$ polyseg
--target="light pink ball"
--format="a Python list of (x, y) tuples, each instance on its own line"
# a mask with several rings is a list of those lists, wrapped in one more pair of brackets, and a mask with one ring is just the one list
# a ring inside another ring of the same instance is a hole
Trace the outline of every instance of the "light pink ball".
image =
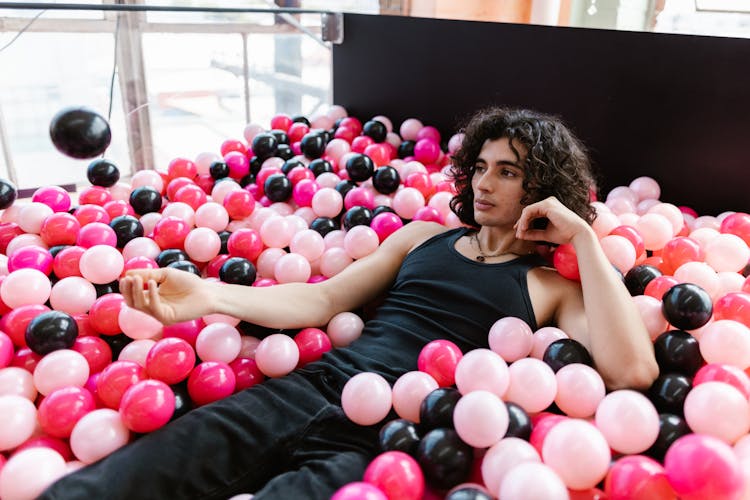
[(237, 190), (241, 190), (242, 188), (238, 183), (232, 180), (222, 180), (224, 181), (215, 184), (213, 188), (211, 193), (211, 197), (212, 201), (223, 205), (224, 199), (229, 192)]
[(220, 156), (215, 153), (211, 152), (200, 152), (196, 157), (194, 161), (198, 174), (201, 175), (210, 174), (210, 167), (213, 162), (220, 160)]
[(21, 451), (14, 454), (0, 471), (0, 497), (6, 500), (24, 500), (36, 498), (52, 483), (66, 474), (66, 462), (58, 452), (46, 447), (32, 447)]
[(311, 206), (316, 215), (320, 217), (335, 217), (340, 213), (343, 207), (343, 200), (340, 193), (331, 187), (323, 187), (313, 195)]
[(648, 209), (648, 213), (655, 213), (663, 215), (669, 220), (672, 226), (672, 235), (675, 236), (684, 228), (684, 219), (680, 210), (677, 206), (669, 203), (656, 203)]
[(295, 234), (290, 243), (290, 251), (295, 254), (301, 255), (306, 259), (311, 262), (321, 257), (325, 249), (325, 244), (322, 236), (316, 231), (310, 229), (306, 229)]
[(558, 423), (549, 430), (542, 447), (542, 456), (544, 463), (557, 473), (567, 487), (571, 489), (582, 490), (592, 488), (604, 478), (608, 470), (611, 458), (610, 449), (606, 440), (600, 431), (593, 425), (584, 420), (574, 419), (567, 419)]
[(344, 248), (347, 254), (353, 259), (361, 259), (373, 253), (379, 247), (379, 239), (377, 233), (368, 226), (363, 225), (359, 225), (351, 228), (345, 235), (344, 242)]
[(142, 215), (139, 220), (144, 230), (144, 234), (147, 235), (152, 234), (156, 225), (162, 218), (161, 213), (155, 212), (149, 212), (149, 213)]
[(521, 463), (530, 462), (541, 463), (541, 458), (536, 450), (529, 442), (519, 438), (513, 437), (509, 437), (503, 439), (488, 449), (481, 462), (481, 468), (482, 478), (488, 490), (492, 492), (498, 492), (503, 481), (510, 470)]
[(638, 309), (642, 319), (647, 329), (652, 340), (654, 340), (662, 333), (666, 331), (668, 324), (662, 313), (662, 302), (658, 299), (645, 295), (632, 296), (632, 299)]
[(397, 414), (402, 418), (416, 423), (420, 423), (420, 407), (422, 402), (429, 393), (438, 388), (438, 384), (433, 377), (424, 372), (418, 371), (410, 371), (398, 378), (393, 387), (392, 392), (393, 407)]
[(272, 334), (261, 341), (256, 349), (255, 358), (258, 367), (260, 371), (269, 377), (280, 377), (289, 373), (294, 370), (299, 360), (299, 348), (292, 338), (283, 334)]
[(205, 227), (200, 227), (191, 230), (185, 239), (184, 244), (185, 251), (191, 259), (197, 262), (207, 262), (216, 257), (221, 249), (221, 240), (218, 234), (212, 229)]
[(40, 304), (44, 304), (50, 296), (51, 290), (50, 282), (47, 276), (40, 271), (32, 268), (23, 268), (14, 271), (8, 274), (0, 286), (0, 296), (5, 304), (9, 307), (14, 309), (25, 305)]
[(334, 230), (327, 233), (324, 237), (324, 241), (326, 250), (332, 248), (344, 248), (345, 231), (340, 230)]
[(419, 209), (425, 206), (425, 199), (421, 192), (415, 188), (409, 187), (398, 190), (393, 198), (393, 207), (396, 213), (401, 217), (407, 219), (412, 219)]
[(36, 202), (32, 202), (22, 206), (18, 216), (18, 225), (27, 233), (39, 234), (43, 223), (46, 218), (54, 213), (53, 209), (44, 203)]
[(287, 254), (287, 253), (283, 248), (268, 248), (262, 251), (257, 260), (257, 273), (259, 277), (266, 278), (274, 278), (275, 265), (281, 257)]
[(437, 209), (440, 214), (444, 217), (451, 212), (449, 204), (453, 197), (452, 193), (446, 191), (442, 191), (436, 193), (429, 199), (428, 206)]
[(726, 233), (718, 235), (706, 244), (704, 248), (705, 254), (705, 262), (716, 271), (739, 272), (744, 268), (750, 258), (750, 250), (743, 239), (733, 234)]
[(455, 153), (461, 147), (465, 134), (461, 133), (457, 133), (452, 136), (449, 140), (448, 145), (448, 150), (451, 155)]
[(39, 392), (45, 396), (57, 389), (67, 386), (74, 386), (83, 387), (89, 376), (89, 366), (85, 357), (78, 352), (68, 349), (60, 349), (52, 352), (44, 356), (39, 362), (34, 370), (33, 377), (35, 386)]
[(738, 389), (727, 383), (710, 381), (698, 385), (692, 388), (685, 399), (684, 408), (685, 420), (693, 432), (701, 434), (707, 434), (720, 439), (728, 444), (732, 444), (750, 431), (750, 405), (747, 399)]
[(326, 250), (320, 258), (320, 272), (329, 279), (344, 270), (347, 266), (353, 262), (352, 258), (347, 253), (343, 248), (334, 247)]
[(498, 320), (491, 326), (488, 336), (489, 345), (491, 350), (498, 354), (507, 362), (511, 363), (517, 360), (528, 356), (533, 346), (533, 334), (529, 326), (524, 321), (519, 318), (509, 316)]
[(133, 258), (142, 256), (154, 259), (158, 256), (162, 249), (151, 238), (143, 237), (136, 237), (124, 245), (122, 252), (124, 260), (129, 260)]
[(147, 356), (151, 349), (156, 343), (156, 341), (149, 339), (142, 339), (138, 340), (134, 340), (126, 345), (122, 350), (118, 356), (118, 361), (131, 361), (136, 363), (145, 368)]
[(12, 222), (17, 223), (19, 214), (22, 207), (22, 205), (18, 203), (14, 203), (9, 207), (1, 211), (0, 222), (7, 223)]
[(552, 468), (542, 463), (526, 461), (508, 471), (496, 495), (504, 500), (566, 500), (570, 498), (565, 484)]
[(567, 415), (574, 418), (586, 418), (594, 415), (599, 404), (605, 396), (606, 391), (604, 382), (598, 372), (589, 366), (579, 363), (573, 363), (563, 367), (555, 374), (558, 388), (555, 401), (558, 407)]
[(122, 273), (124, 266), (124, 260), (123, 256), (117, 248), (107, 245), (94, 245), (86, 250), (81, 256), (79, 263), (80, 270), (83, 277), (92, 283), (97, 284), (104, 284), (109, 283), (119, 278)]
[(93, 284), (81, 277), (71, 276), (62, 279), (52, 286), (49, 300), (53, 309), (64, 312), (71, 315), (87, 313), (97, 297), (96, 290)]
[(217, 232), (223, 231), (227, 226), (229, 222), (229, 216), (226, 208), (222, 205), (213, 201), (202, 204), (195, 212), (195, 225), (198, 227), (204, 227)]
[(290, 204), (285, 202), (278, 202), (270, 204), (269, 208), (278, 214), (285, 217), (293, 214), (294, 210)]
[(246, 335), (241, 335), (241, 347), (237, 358), (244, 358), (255, 359), (255, 353), (260, 342), (260, 339), (252, 336)]
[(691, 231), (689, 235), (690, 238), (696, 240), (701, 246), (704, 251), (707, 244), (713, 239), (720, 234), (717, 229), (706, 227), (701, 228), (696, 228)]
[(5, 255), (10, 256), (18, 249), (29, 246), (38, 246), (46, 249), (49, 247), (44, 242), (39, 235), (33, 234), (20, 234), (12, 239), (8, 244), (6, 250)]
[(375, 373), (365, 372), (356, 375), (349, 379), (343, 389), (341, 397), (342, 407), (348, 418), (356, 424), (366, 426), (376, 424), (384, 419), (392, 407), (392, 391), (387, 381), (381, 376)]
[(349, 311), (339, 313), (333, 316), (327, 325), (326, 332), (330, 339), (333, 347), (345, 347), (361, 336), (362, 331), (364, 327), (364, 321), (357, 315)]
[(118, 323), (122, 332), (127, 336), (135, 340), (142, 339), (151, 339), (162, 333), (163, 328), (163, 324), (154, 317), (139, 310), (123, 304), (120, 309), (118, 315)]
[(665, 216), (655, 213), (647, 213), (640, 217), (635, 225), (636, 230), (640, 233), (643, 238), (646, 250), (661, 250), (673, 236), (673, 227), (669, 220)]
[(464, 395), (476, 390), (483, 390), (491, 392), (499, 397), (504, 397), (510, 382), (508, 367), (505, 361), (496, 353), (488, 349), (472, 349), (460, 359), (455, 369), (455, 382), (458, 389)]
[(634, 266), (636, 258), (636, 252), (634, 247), (630, 240), (622, 236), (616, 235), (609, 235), (601, 239), (600, 242), (603, 252), (608, 259), (621, 273), (625, 274)]
[(720, 298), (729, 293), (738, 292), (742, 291), (742, 289), (745, 279), (742, 275), (736, 272), (723, 271), (716, 274), (719, 280), (719, 289), (716, 296)]
[(239, 331), (234, 327), (226, 323), (217, 322), (208, 325), (201, 330), (196, 340), (195, 348), (198, 356), (204, 361), (217, 361), (229, 363), (236, 359), (241, 349), (241, 336)]
[(135, 172), (131, 178), (131, 186), (134, 191), (137, 187), (149, 186), (160, 192), (164, 189), (164, 182), (161, 176), (154, 170), (141, 170), (136, 172)]
[(399, 129), (400, 135), (404, 140), (416, 141), (419, 131), (424, 127), (423, 123), (419, 120), (415, 118), (409, 118), (402, 123)]
[(704, 262), (687, 262), (678, 268), (673, 275), (680, 283), (692, 283), (702, 288), (714, 299), (719, 290), (719, 279), (714, 269)]
[(304, 256), (294, 253), (290, 253), (280, 257), (276, 262), (274, 269), (274, 275), (276, 280), (280, 283), (291, 283), (295, 282), (304, 283), (311, 277), (311, 267), (310, 263)]
[(0, 396), (11, 395), (21, 396), (33, 402), (36, 398), (37, 394), (37, 390), (33, 382), (33, 376), (28, 370), (18, 367), (11, 366), (0, 369)]
[(534, 358), (523, 358), (510, 365), (509, 370), (510, 381), (508, 389), (504, 396), (505, 401), (516, 403), (528, 413), (537, 413), (548, 407), (554, 400), (557, 390), (557, 384), (554, 372), (546, 363)]
[(717, 320), (704, 327), (700, 334), (699, 346), (701, 354), (707, 363), (720, 363), (732, 365), (744, 370), (750, 366), (750, 329), (742, 323), (731, 320)]
[(652, 446), (659, 434), (659, 415), (653, 404), (641, 393), (631, 390), (617, 390), (604, 397), (596, 411), (595, 422), (597, 427), (605, 438), (612, 449), (625, 454), (634, 454), (643, 452)]
[(345, 107), (340, 105), (332, 105), (326, 112), (326, 116), (335, 122), (336, 120), (348, 117), (348, 113)]
[(295, 227), (293, 223), (285, 217), (271, 217), (262, 224), (259, 231), (262, 240), (265, 245), (272, 248), (283, 248), (288, 246), (295, 233)]
[(541, 360), (548, 346), (553, 342), (557, 340), (569, 338), (567, 334), (559, 328), (553, 327), (542, 327), (535, 332), (533, 336), (533, 344), (530, 356), (537, 359)]
[(388, 132), (386, 136), (386, 142), (390, 144), (395, 148), (397, 148), (401, 145), (402, 141), (400, 136), (396, 133), (392, 132)]
[[(641, 200), (637, 205), (636, 210), (637, 215), (642, 215), (648, 213), (652, 208), (661, 203), (658, 200), (652, 199)], [(665, 215), (667, 214), (662, 214)]]
[(307, 230), (309, 226), (305, 219), (293, 213), (288, 214), (290, 215), (285, 216), (288, 221), (291, 222), (294, 228), (294, 234), (304, 230)]
[(106, 189), (111, 193), (112, 200), (119, 201), (128, 201), (131, 191), (131, 187), (128, 183), (118, 182)]
[(635, 179), (629, 184), (629, 188), (638, 196), (639, 200), (648, 199), (658, 199), (661, 193), (659, 183), (652, 178), (644, 176), (645, 177), (639, 177)]
[(337, 162), (341, 159), (341, 157), (350, 152), (351, 152), (351, 148), (350, 144), (346, 141), (338, 138), (333, 138), (326, 146), (325, 151), (325, 155), (331, 158)]
[(33, 403), (29, 400), (21, 396), (15, 395), (2, 395), (0, 398), (0, 451), (10, 450), (16, 447), (31, 437), (35, 430), (37, 422), (37, 410)]
[[(317, 177), (316, 181), (321, 188), (334, 188), (342, 180), (339, 176), (334, 173), (330, 172), (324, 172)], [(342, 200), (342, 208), (343, 206), (343, 198)]]
[(500, 441), (506, 433), (509, 422), (508, 412), (504, 402), (496, 395), (488, 391), (478, 390), (462, 396), (456, 404), (453, 414), (453, 420), (456, 431), (461, 439), (468, 444), (476, 448), (486, 448), (492, 446)]
[(630, 198), (622, 196), (607, 199), (606, 204), (610, 211), (618, 216), (629, 213), (635, 213), (637, 210), (636, 203), (631, 200)]
[(251, 123), (245, 126), (243, 131), (243, 135), (248, 144), (251, 144), (256, 135), (264, 131), (264, 127), (257, 123)]
[(638, 203), (639, 199), (638, 195), (630, 188), (626, 186), (617, 186), (608, 193), (606, 197), (606, 201), (621, 198), (629, 200), (636, 205)]
[(720, 223), (716, 217), (710, 216), (699, 216), (694, 222), (694, 228), (697, 229), (704, 228), (708, 228), (713, 229), (717, 231), (720, 229)]
[(129, 431), (122, 421), (119, 413), (115, 410), (107, 408), (95, 410), (83, 416), (76, 424), (72, 431), (70, 439), (71, 449), (78, 460), (87, 464), (92, 463), (108, 455), (128, 443), (130, 435)]

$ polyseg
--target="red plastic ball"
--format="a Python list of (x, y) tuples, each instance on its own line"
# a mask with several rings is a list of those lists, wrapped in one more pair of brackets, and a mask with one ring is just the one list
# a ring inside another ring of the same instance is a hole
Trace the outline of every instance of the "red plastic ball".
[(194, 185), (194, 181), (192, 179), (185, 177), (178, 177), (169, 181), (169, 182), (166, 186), (166, 194), (168, 199), (172, 201), (176, 201), (175, 198), (177, 191), (183, 187), (189, 185)]
[(287, 132), (294, 122), (291, 117), (285, 114), (277, 114), (271, 118), (270, 125), (272, 130), (279, 130)]
[(155, 260), (149, 257), (142, 256), (138, 256), (130, 259), (124, 264), (123, 272), (133, 269), (155, 269), (159, 267)]
[(100, 222), (105, 224), (109, 224), (111, 218), (105, 209), (101, 206), (90, 204), (81, 205), (75, 210), (73, 214), (77, 219), (82, 227), (93, 222)]
[(171, 388), (163, 382), (158, 380), (143, 380), (129, 387), (123, 395), (119, 408), (119, 412), (126, 427), (135, 432), (142, 433), (151, 432), (165, 425), (171, 418), (175, 409), (175, 397)]
[(3, 316), (0, 320), (0, 330), (6, 333), (17, 347), (26, 347), (25, 333), (27, 327), (32, 320), (39, 315), (45, 312), (49, 312), (51, 309), (45, 305), (39, 304), (33, 304), (18, 307)]
[(678, 280), (671, 276), (660, 276), (650, 281), (644, 290), (644, 295), (646, 295), (662, 300), (663, 295), (671, 288), (679, 283)]
[(171, 180), (180, 177), (185, 177), (189, 179), (194, 179), (197, 174), (197, 165), (192, 161), (185, 158), (176, 158), (169, 162), (167, 172), (168, 176)]
[(636, 498), (646, 498), (655, 500), (676, 498), (675, 493), (669, 483), (663, 465), (648, 457), (639, 455), (622, 457), (612, 465), (605, 479), (605, 492), (609, 500), (628, 500)]
[(45, 243), (49, 246), (64, 245), (74, 245), (81, 226), (80, 222), (71, 214), (64, 212), (58, 212), (47, 217), (42, 224), (40, 232), (40, 236)]
[(123, 200), (113, 200), (105, 203), (103, 207), (111, 219), (121, 216), (126, 215), (135, 216), (135, 212), (131, 205), (127, 202)]
[(391, 159), (391, 151), (389, 146), (386, 142), (385, 144), (371, 144), (367, 146), (364, 150), (364, 154), (371, 158), (373, 162), (376, 166), (381, 166), (388, 165)]
[(112, 200), (112, 195), (106, 188), (99, 186), (90, 186), (85, 188), (84, 188), (79, 192), (78, 201), (80, 205), (91, 204), (99, 206), (102, 206), (106, 203)]
[(567, 419), (569, 417), (545, 412), (543, 412), (532, 418), (532, 431), (529, 440), (530, 444), (536, 449), (541, 457), (544, 440), (551, 429), (558, 423)]
[(173, 248), (184, 249), (184, 242), (190, 231), (190, 227), (183, 219), (172, 216), (167, 216), (159, 220), (154, 227), (153, 234), (153, 239), (161, 249)]
[(297, 123), (292, 123), (287, 132), (290, 142), (296, 142), (301, 141), (302, 137), (308, 133), (310, 129), (308, 125), (300, 122), (295, 122)]
[(121, 332), (118, 319), (120, 310), (124, 303), (124, 299), (122, 295), (118, 293), (109, 293), (98, 298), (92, 305), (89, 311), (89, 319), (93, 329), (103, 335), (115, 335)]
[(42, 356), (31, 351), (28, 347), (21, 347), (15, 353), (11, 362), (10, 366), (22, 368), (33, 374), (34, 371), (38, 363), (42, 358)]
[(362, 133), (363, 126), (360, 120), (354, 117), (347, 117), (343, 118), (339, 124), (339, 128), (344, 127), (348, 127), (354, 132), (355, 136), (357, 136)]
[(125, 391), (133, 385), (147, 378), (145, 369), (135, 362), (131, 361), (115, 361), (102, 371), (97, 381), (97, 395), (104, 404), (106, 406), (113, 409), (118, 409)]
[(112, 351), (109, 345), (102, 339), (96, 336), (79, 336), (75, 341), (72, 350), (80, 353), (85, 357), (89, 365), (89, 374), (98, 373), (108, 366), (112, 361)]
[(388, 451), (377, 456), (367, 467), (364, 474), (364, 481), (373, 485), (385, 493), (389, 499), (415, 500), (422, 500), (425, 488), (425, 480), (419, 464), (409, 455), (401, 451)]
[(325, 332), (317, 328), (305, 328), (294, 336), (294, 340), (298, 347), (300, 353), (297, 367), (305, 366), (308, 363), (321, 359), (322, 355), (332, 349), (331, 341)]
[(78, 327), (79, 334), (77, 335), (80, 337), (93, 336), (97, 336), (97, 332), (93, 328), (91, 325), (88, 313), (82, 313), (73, 315), (73, 319), (75, 320)]
[(292, 169), (287, 175), (287, 176), (291, 182), (293, 187), (296, 187), (301, 181), (306, 180), (315, 181), (315, 174), (308, 168), (303, 166), (299, 166)]
[(412, 187), (416, 189), (427, 199), (434, 194), (434, 188), (431, 180), (428, 174), (421, 172), (413, 172), (405, 178), (404, 185), (407, 187)]
[(220, 148), (220, 152), (223, 157), (230, 152), (238, 152), (244, 155), (247, 153), (247, 147), (242, 141), (234, 139), (227, 139), (221, 144)]
[(553, 264), (561, 276), (565, 277), (567, 279), (580, 281), (580, 277), (578, 265), (577, 255), (572, 244), (565, 244), (558, 246), (553, 255)]
[(357, 136), (352, 140), (351, 147), (351, 151), (358, 153), (364, 153), (368, 146), (375, 144), (374, 140), (368, 136)]
[[(45, 435), (40, 435), (38, 436), (33, 436), (20, 445), (13, 451), (12, 456), (26, 449), (37, 447), (42, 447), (49, 448), (57, 452), (65, 461), (69, 461), (73, 459), (73, 454), (67, 441), (59, 438)], [(0, 460), (0, 472), (2, 469), (3, 460)]]
[(223, 205), (227, 212), (230, 218), (236, 220), (243, 219), (251, 215), (255, 207), (255, 200), (249, 192), (245, 190), (237, 190), (228, 192), (223, 201)]
[(441, 339), (430, 342), (423, 347), (418, 357), (417, 364), (419, 370), (427, 373), (435, 379), (440, 387), (449, 387), (455, 383), (455, 370), (458, 363), (461, 359), (463, 355), (459, 347), (454, 343), (448, 340)]
[(61, 279), (66, 277), (75, 276), (81, 276), (81, 272), (79, 266), (80, 259), (86, 249), (79, 246), (66, 247), (55, 255), (53, 262), (53, 271), (57, 277)]
[(177, 190), (174, 197), (174, 201), (185, 203), (195, 210), (196, 210), (207, 201), (207, 194), (201, 187), (195, 184), (188, 184)]
[(738, 212), (727, 216), (722, 222), (720, 228), (720, 233), (727, 233), (736, 235), (743, 239), (746, 244), (750, 245), (750, 214)]
[(192, 320), (173, 324), (164, 327), (162, 332), (163, 338), (175, 337), (186, 341), (190, 346), (194, 347), (198, 335), (202, 329), (206, 326), (204, 321), (200, 318)]
[(168, 337), (160, 340), (150, 349), (146, 359), (146, 369), (149, 377), (165, 382), (167, 384), (175, 384), (187, 378), (195, 365), (196, 357), (193, 347), (185, 340), (175, 337)]
[(351, 144), (357, 135), (353, 129), (349, 127), (343, 126), (339, 126), (334, 133), (334, 138), (341, 139), (346, 141)]
[(699, 242), (689, 237), (675, 237), (666, 243), (661, 253), (662, 260), (663, 264), (662, 269), (665, 274), (671, 274), (682, 265), (689, 262), (703, 261), (704, 258), (703, 251)]
[(713, 310), (715, 320), (727, 319), (737, 321), (742, 323), (746, 326), (750, 327), (750, 293), (742, 292), (733, 292), (725, 295), (715, 302)]
[(208, 361), (195, 366), (188, 379), (188, 392), (192, 400), (198, 405), (202, 405), (225, 398), (233, 393), (236, 385), (236, 378), (234, 372), (228, 364), (222, 362)]
[(207, 263), (204, 270), (206, 277), (214, 278), (218, 278), (221, 267), (226, 261), (232, 256), (228, 254), (219, 254)]
[(258, 367), (254, 359), (246, 358), (237, 358), (229, 364), (235, 375), (236, 383), (235, 392), (239, 392), (243, 390), (263, 382), (265, 377)]
[(254, 262), (263, 250), (263, 243), (259, 233), (253, 229), (242, 228), (237, 230), (230, 235), (227, 241), (227, 249), (231, 257), (242, 257)]
[(46, 396), (39, 406), (38, 417), (42, 430), (51, 436), (61, 438), (69, 437), (75, 425), (82, 417), (97, 408), (93, 396), (86, 388), (71, 386), (55, 390)]
[(746, 398), (750, 398), (750, 376), (744, 371), (738, 367), (727, 364), (711, 363), (700, 368), (693, 378), (693, 387), (703, 383), (711, 381), (722, 382), (732, 385), (745, 395)]
[(11, 240), (17, 236), (26, 233), (15, 223), (2, 223), (0, 226), (0, 253), (5, 254), (7, 249), (8, 244)]

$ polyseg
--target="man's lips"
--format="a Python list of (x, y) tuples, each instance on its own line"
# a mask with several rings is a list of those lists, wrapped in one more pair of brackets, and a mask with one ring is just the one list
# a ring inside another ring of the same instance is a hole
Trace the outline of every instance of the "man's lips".
[(475, 199), (474, 203), (474, 207), (479, 210), (487, 210), (495, 206), (494, 205), (494, 204), (486, 200), (480, 199)]

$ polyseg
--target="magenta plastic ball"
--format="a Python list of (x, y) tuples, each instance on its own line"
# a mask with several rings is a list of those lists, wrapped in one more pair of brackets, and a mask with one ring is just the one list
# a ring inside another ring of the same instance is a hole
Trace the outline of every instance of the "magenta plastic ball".
[(154, 380), (144, 380), (130, 387), (124, 394), (120, 405), (119, 412), (125, 425), (132, 431), (142, 433), (151, 432), (165, 425), (173, 415), (175, 408), (175, 397), (171, 388), (162, 381)]
[(299, 351), (299, 357), (298, 366), (303, 366), (310, 362), (319, 360), (324, 353), (332, 350), (332, 344), (325, 332), (317, 328), (306, 328), (301, 330), (295, 335), (294, 340), (298, 347)]
[(191, 373), (188, 379), (188, 391), (191, 399), (198, 405), (203, 405), (227, 397), (233, 393), (236, 385), (236, 379), (233, 371), (230, 366), (222, 362), (217, 362), (207, 361), (196, 366)]
[(70, 209), (71, 203), (70, 195), (62, 188), (58, 186), (44, 186), (36, 190), (32, 196), (32, 202), (37, 202), (42, 203), (50, 207), (55, 212), (66, 212)]
[(369, 190), (363, 187), (357, 187), (350, 190), (346, 195), (344, 199), (344, 206), (347, 210), (356, 206), (362, 206), (371, 210), (375, 208), (374, 199), (374, 194)]
[(378, 488), (370, 483), (362, 482), (353, 482), (342, 487), (335, 492), (331, 498), (331, 500), (388, 500), (388, 497)]
[(68, 438), (77, 422), (86, 414), (97, 408), (93, 395), (85, 388), (72, 386), (60, 388), (52, 392), (39, 404), (38, 419), (43, 431), (53, 437)]
[(176, 337), (168, 337), (160, 340), (150, 349), (146, 358), (146, 362), (145, 367), (149, 377), (162, 381), (170, 385), (178, 383), (187, 378), (194, 367), (196, 359), (196, 356), (192, 346), (186, 340)]
[(378, 236), (379, 240), (381, 243), (394, 232), (404, 226), (401, 219), (397, 214), (390, 212), (384, 212), (375, 216), (371, 221), (370, 228), (374, 230)]
[(320, 190), (320, 186), (313, 180), (303, 179), (294, 186), (292, 195), (296, 204), (301, 207), (310, 207), (315, 194)]
[(112, 247), (116, 247), (117, 241), (117, 237), (115, 231), (107, 224), (99, 222), (92, 222), (82, 226), (78, 233), (76, 245), (86, 248), (88, 248), (98, 245), (107, 245)]
[(387, 498), (407, 500), (422, 500), (425, 488), (425, 480), (421, 469), (416, 460), (406, 453), (399, 451), (387, 451), (377, 456), (368, 466), (364, 474), (364, 481), (373, 485), (385, 493)]
[(429, 374), (436, 380), (440, 387), (447, 387), (453, 385), (455, 381), (455, 374), (456, 368), (463, 355), (459, 347), (454, 343), (448, 340), (436, 340), (430, 342), (423, 347), (418, 357), (417, 362), (418, 369)]
[(24, 268), (36, 269), (48, 276), (52, 270), (53, 264), (53, 258), (48, 249), (34, 245), (21, 247), (8, 256), (7, 267), (9, 272)]

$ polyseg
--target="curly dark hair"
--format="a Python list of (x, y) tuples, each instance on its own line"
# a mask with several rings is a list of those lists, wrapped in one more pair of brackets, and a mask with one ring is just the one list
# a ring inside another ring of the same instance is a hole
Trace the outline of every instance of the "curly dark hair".
[[(556, 117), (529, 110), (492, 107), (477, 111), (462, 130), (464, 135), (461, 147), (454, 153), (451, 170), (458, 193), (450, 202), (451, 208), (463, 223), (475, 227), (479, 226), (474, 218), (473, 202), (474, 196), (471, 184), (476, 160), (486, 140), (508, 138), (512, 149), (519, 161), (523, 160), (524, 171), (523, 188), (527, 194), (520, 201), (526, 206), (551, 196), (558, 198), (562, 203), (589, 223), (595, 218), (595, 211), (590, 205), (590, 193), (596, 186), (589, 159), (585, 147), (563, 123)], [(520, 144), (527, 152), (525, 159), (515, 146)]]

